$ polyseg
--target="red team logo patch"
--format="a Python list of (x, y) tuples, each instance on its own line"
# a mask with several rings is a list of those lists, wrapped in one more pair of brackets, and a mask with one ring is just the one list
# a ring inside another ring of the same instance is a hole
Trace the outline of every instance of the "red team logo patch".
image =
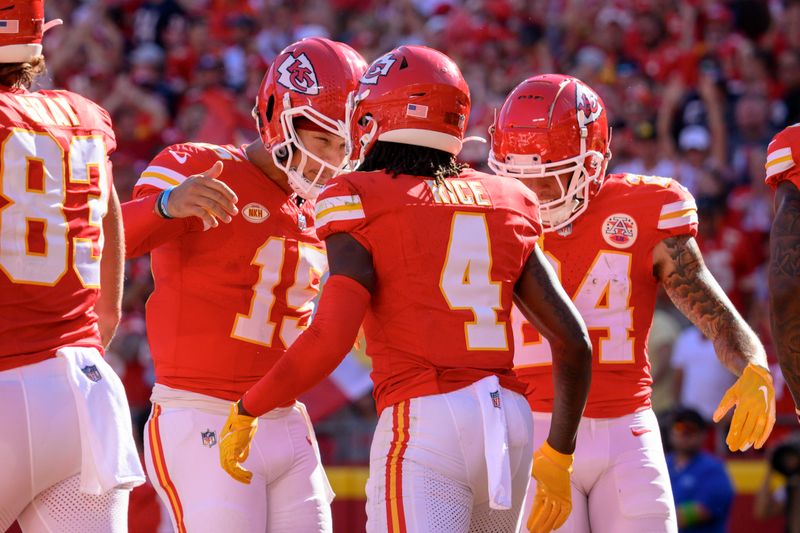
[(619, 213), (609, 216), (604, 222), (602, 228), (602, 235), (605, 241), (610, 245), (616, 248), (628, 248), (633, 245), (636, 240), (638, 232), (637, 225), (633, 217), (626, 214)]
[(315, 71), (313, 65), (305, 54), (302, 53), (296, 57), (288, 55), (277, 69), (280, 74), (277, 82), (291, 90), (304, 94), (311, 95), (315, 95), (319, 94), (319, 87)]

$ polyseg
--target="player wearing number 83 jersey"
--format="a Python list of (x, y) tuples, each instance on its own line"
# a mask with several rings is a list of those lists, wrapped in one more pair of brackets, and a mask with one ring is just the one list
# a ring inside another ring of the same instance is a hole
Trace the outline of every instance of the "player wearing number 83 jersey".
[(151, 252), (155, 289), (147, 304), (147, 330), (156, 372), (152, 411), (145, 433), (147, 467), (157, 491), (167, 506), (176, 531), (214, 531), (326, 532), (331, 530), (330, 503), (333, 496), (320, 461), (317, 443), (304, 406), (291, 397), (261, 418), (262, 429), (255, 442), (256, 452), (247, 463), (255, 475), (232, 479), (219, 466), (218, 444), (230, 434), (224, 427), (230, 404), (269, 370), (310, 322), (322, 275), (328, 269), (323, 246), (315, 234), (313, 190), (340, 169), (344, 161), (344, 97), (367, 65), (349, 46), (316, 37), (290, 45), (274, 60), (261, 85), (255, 112), (262, 137), (243, 147), (185, 143), (165, 148), (142, 173), (134, 191), (134, 200), (123, 205), (129, 254)]
[(45, 30), (61, 23), (59, 19), (45, 23), (43, 0), (0, 1), (3, 26), (0, 36), (0, 406), (0, 472), (0, 531), (6, 531), (16, 519), (23, 531), (80, 531), (88, 533), (127, 532), (127, 508), (130, 489), (146, 481), (132, 435), (131, 418), (122, 382), (102, 356), (116, 329), (120, 314), (124, 261), (121, 214), (108, 156), (117, 148), (110, 117), (104, 109), (80, 95), (60, 90), (29, 91), (34, 79), (44, 70), (41, 41)]
[[(593, 381), (578, 435), (572, 484), (573, 513), (559, 531), (626, 533), (676, 531), (679, 524), (692, 525), (687, 516), (674, 508), (657, 421), (650, 407), (651, 379), (646, 348), (659, 282), (676, 305), (713, 343), (720, 360), (741, 377), (723, 398), (714, 416), (717, 420), (736, 404), (727, 442), (732, 451), (762, 446), (774, 423), (774, 393), (763, 347), (706, 269), (693, 238), (697, 230), (697, 207), (688, 191), (672, 179), (624, 174), (606, 175), (610, 136), (603, 102), (592, 89), (573, 77), (543, 74), (524, 81), (509, 95), (495, 123), (489, 165), (500, 174), (522, 180), (540, 196), (545, 232), (544, 251), (586, 323), (593, 343)], [(550, 425), (553, 406), (560, 398), (551, 381), (551, 361), (555, 351), (518, 315), (515, 321), (515, 370), (526, 383), (536, 428)], [(541, 490), (540, 477), (549, 470), (535, 466), (528, 501), (535, 501)], [(535, 432), (534, 441), (543, 439)]]

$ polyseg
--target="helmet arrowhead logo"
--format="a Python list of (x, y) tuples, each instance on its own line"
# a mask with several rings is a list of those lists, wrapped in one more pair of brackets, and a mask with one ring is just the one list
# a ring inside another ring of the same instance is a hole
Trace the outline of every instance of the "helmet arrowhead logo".
[(392, 66), (396, 62), (396, 58), (390, 54), (388, 54), (376, 60), (372, 63), (362, 76), (359, 83), (366, 84), (377, 84), (379, 78), (387, 75)]
[(598, 96), (590, 89), (580, 83), (576, 83), (576, 113), (579, 126), (583, 127), (597, 120), (603, 110), (599, 102)]
[(277, 69), (280, 74), (277, 82), (287, 88), (300, 93), (310, 95), (315, 95), (319, 94), (319, 88), (316, 73), (312, 64), (304, 52), (296, 57), (288, 55)]

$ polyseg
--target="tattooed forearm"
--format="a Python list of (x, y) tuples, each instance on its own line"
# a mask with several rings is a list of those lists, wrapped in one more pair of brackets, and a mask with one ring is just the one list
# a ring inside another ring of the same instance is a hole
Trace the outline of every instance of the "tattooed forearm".
[(780, 185), (776, 198), (777, 209), (770, 236), (769, 292), (771, 328), (781, 368), (796, 405), (800, 405), (800, 191), (790, 183)]
[(659, 244), (656, 253), (656, 273), (674, 304), (713, 343), (719, 360), (738, 376), (748, 363), (753, 362), (766, 366), (766, 357), (763, 347), (755, 334), (739, 314), (704, 264), (700, 251), (694, 239), (689, 236), (678, 236), (665, 239)]

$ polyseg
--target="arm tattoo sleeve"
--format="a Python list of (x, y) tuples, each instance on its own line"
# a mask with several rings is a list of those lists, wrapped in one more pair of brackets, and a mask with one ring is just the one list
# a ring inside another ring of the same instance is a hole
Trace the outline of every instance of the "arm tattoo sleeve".
[(800, 405), (800, 191), (790, 185), (782, 187), (779, 193), (780, 202), (773, 223), (770, 238), (770, 253), (769, 276), (771, 329), (782, 371), (795, 401), (795, 405)]
[(755, 334), (739, 314), (707, 268), (704, 263), (699, 249), (694, 239), (687, 235), (666, 238), (663, 242), (668, 258), (656, 271), (668, 295), (679, 310), (708, 338), (713, 342), (718, 359), (737, 375), (751, 362), (766, 366), (766, 359), (763, 347)]

